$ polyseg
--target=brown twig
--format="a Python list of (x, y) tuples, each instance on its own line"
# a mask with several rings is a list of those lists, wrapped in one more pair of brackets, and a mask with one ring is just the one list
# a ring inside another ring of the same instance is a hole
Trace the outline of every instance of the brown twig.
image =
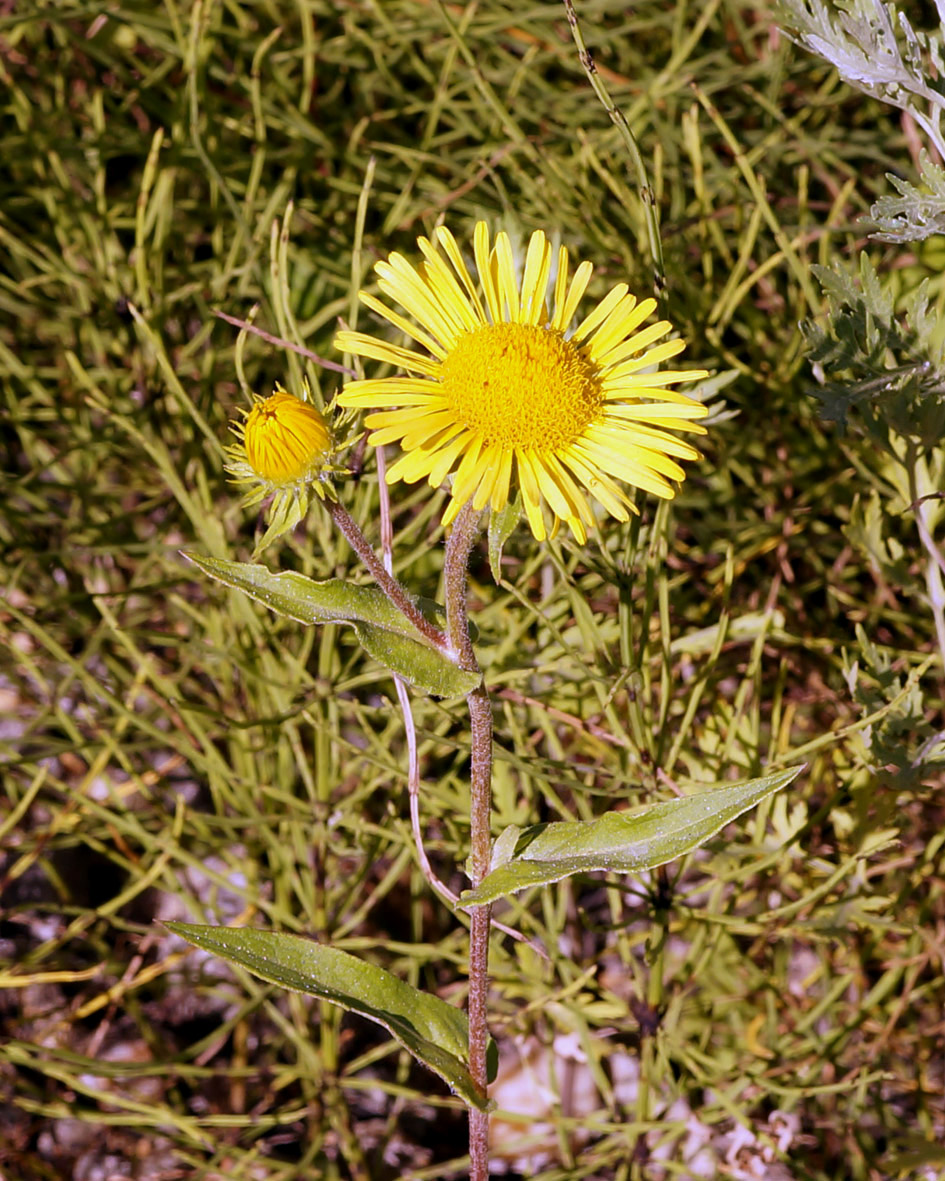
[(249, 322), (230, 315), (217, 309), (213, 315), (229, 324), (247, 332), (258, 336), (267, 342), (292, 351), (302, 356), (323, 368), (352, 377), (357, 376), (354, 370), (321, 357), (315, 353), (284, 338), (273, 335), (257, 327)]

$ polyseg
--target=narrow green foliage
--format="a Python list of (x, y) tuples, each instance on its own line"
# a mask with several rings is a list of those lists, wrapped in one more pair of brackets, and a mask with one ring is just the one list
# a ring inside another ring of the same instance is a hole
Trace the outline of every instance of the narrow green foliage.
[[(246, 563), (266, 525), (227, 480), (220, 458), (230, 419), (252, 396), (307, 380), (345, 443), (361, 426), (331, 411), (341, 376), (319, 364), (362, 287), (377, 292), (372, 263), (444, 222), (463, 237), (479, 217), (523, 236), (540, 227), (595, 264), (588, 299), (623, 281), (640, 297), (653, 287), (649, 225), (624, 135), (595, 94), (559, 4), (271, 1), (265, 4), (6, 5), (0, 23), (4, 151), (0, 165), (0, 536), (4, 573), (0, 621), (0, 833), (3, 1169), (11, 1178), (162, 1175), (252, 1181), (468, 1175), (462, 1106), (377, 1025), (183, 947), (164, 920), (307, 933), (461, 1009), (467, 984), (465, 930), (429, 890), (410, 828), (407, 727), (382, 667), (341, 623), (306, 627), (215, 586), (179, 559), (181, 548)], [(670, 506), (641, 495), (629, 524), (537, 548), (519, 528), (502, 544), (501, 584), (491, 576), (485, 543), (472, 554), (471, 597), (495, 720), (494, 832), (579, 822), (807, 760), (808, 771), (695, 854), (640, 878), (578, 875), (502, 905), (527, 944), (494, 930), (492, 1003), (502, 1068), (495, 1098), (522, 1118), (495, 1124), (496, 1149), (536, 1181), (790, 1172), (803, 1181), (890, 1176), (938, 1166), (942, 968), (935, 935), (945, 922), (945, 777), (939, 748), (945, 692), (917, 511), (940, 543), (944, 451), (864, 424), (883, 398), (847, 402), (844, 435), (814, 404), (801, 320), (831, 330), (812, 266), (849, 269), (855, 290), (866, 216), (890, 201), (893, 234), (917, 234), (912, 249), (870, 248), (883, 297), (872, 311), (902, 339), (844, 364), (823, 365), (827, 382), (900, 380), (916, 396), (945, 312), (943, 237), (918, 238), (937, 218), (935, 185), (920, 178), (921, 147), (938, 159), (922, 123), (844, 83), (834, 67), (775, 32), (772, 7), (750, 0), (634, 4), (580, 0), (580, 35), (641, 152), (660, 228), (667, 310), (693, 363), (714, 370), (711, 430)], [(421, 829), (431, 869), (455, 892), (464, 887), (469, 740), (459, 704), (413, 693)], [(396, 577), (435, 596), (443, 568), (442, 495), (402, 485), (391, 502)], [(361, 585), (364, 573), (319, 506), (269, 549), (271, 567)], [(379, 551), (379, 488), (371, 451), (342, 445), (339, 497)], [(216, 310), (288, 339), (300, 353), (222, 322)], [(934, 25), (936, 5), (899, 5), (914, 24)], [(924, 279), (929, 333), (907, 304)], [(400, 338), (363, 308), (356, 328)], [(844, 6), (806, 4), (836, 26)], [(902, 25), (889, 19), (906, 68)]]

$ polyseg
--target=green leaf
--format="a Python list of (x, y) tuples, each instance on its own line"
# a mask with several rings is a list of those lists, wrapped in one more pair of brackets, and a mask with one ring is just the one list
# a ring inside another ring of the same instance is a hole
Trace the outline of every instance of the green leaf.
[(504, 545), (516, 528), (522, 516), (521, 494), (517, 493), (513, 500), (509, 502), (499, 511), (490, 511), (488, 529), (488, 553), (491, 572), (496, 583), (501, 582), (501, 559)]
[[(335, 579), (318, 582), (292, 570), (275, 574), (263, 565), (242, 563), (185, 553), (186, 557), (211, 578), (242, 591), (279, 614), (305, 624), (347, 623), (353, 627), (361, 644), (373, 658), (416, 688), (439, 697), (465, 696), (480, 682), (479, 674), (462, 670), (423, 637), (378, 588), (358, 585)], [(418, 606), (429, 619), (444, 609), (419, 599)]]
[[(482, 905), (530, 887), (552, 883), (577, 873), (604, 870), (624, 873), (651, 869), (682, 856), (707, 841), (738, 816), (790, 783), (804, 767), (800, 766), (749, 781), (707, 789), (690, 796), (665, 801), (630, 812), (610, 812), (592, 821), (556, 822), (522, 829), (517, 839), (513, 856), (502, 865), (502, 857), (495, 858), (496, 866), (475, 889), (462, 893), (459, 903), (466, 908)], [(502, 845), (504, 832), (495, 844)]]
[(466, 1104), (488, 1111), (490, 1105), (478, 1090), (468, 1070), (468, 1024), (466, 1014), (439, 998), (420, 991), (381, 968), (342, 951), (296, 935), (252, 928), (228, 928), (167, 922), (167, 928), (198, 947), (244, 967), (268, 982), (324, 1000), (359, 1014), (383, 1026), (410, 1053), (439, 1075)]

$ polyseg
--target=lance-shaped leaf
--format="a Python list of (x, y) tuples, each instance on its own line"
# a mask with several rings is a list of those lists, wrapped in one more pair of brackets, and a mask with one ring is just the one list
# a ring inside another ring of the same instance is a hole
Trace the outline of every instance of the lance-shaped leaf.
[[(228, 928), (168, 922), (167, 928), (198, 947), (244, 967), (268, 982), (336, 1004), (380, 1024), (409, 1052), (440, 1076), (468, 1104), (487, 1111), (490, 1105), (477, 1088), (468, 1069), (468, 1023), (465, 1013), (437, 997), (420, 991), (381, 968), (342, 951), (296, 935), (253, 928)], [(495, 1044), (490, 1044), (490, 1058), (495, 1059)]]
[[(293, 571), (274, 573), (263, 565), (241, 563), (187, 553), (186, 557), (211, 578), (242, 591), (279, 614), (305, 624), (345, 623), (353, 627), (361, 644), (373, 658), (416, 688), (440, 697), (465, 696), (479, 683), (479, 675), (461, 669), (427, 640), (379, 589), (334, 579), (319, 582)], [(417, 604), (424, 614), (437, 622), (438, 605), (420, 599)]]
[(492, 869), (476, 889), (462, 893), (459, 903), (466, 908), (482, 905), (530, 887), (552, 883), (577, 873), (596, 871), (632, 872), (652, 869), (686, 854), (716, 835), (724, 826), (792, 781), (804, 767), (797, 767), (756, 779), (707, 789), (690, 796), (669, 800), (626, 812), (610, 812), (592, 821), (555, 822), (522, 829), (509, 838), (506, 831), (497, 839)]

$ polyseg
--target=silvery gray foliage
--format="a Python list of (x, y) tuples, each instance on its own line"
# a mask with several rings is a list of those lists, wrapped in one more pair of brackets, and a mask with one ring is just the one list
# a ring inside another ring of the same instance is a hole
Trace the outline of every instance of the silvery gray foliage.
[[(945, 136), (941, 127), (945, 109), (945, 0), (935, 0), (941, 27), (933, 31), (917, 31), (896, 5), (878, 0), (838, 0), (832, 5), (822, 0), (780, 0), (777, 17), (788, 36), (798, 44), (833, 64), (846, 82), (869, 95), (909, 113), (945, 161)], [(918, 186), (892, 174), (886, 175), (900, 195), (882, 197), (870, 208), (878, 240), (900, 243), (917, 241), (945, 231), (945, 172), (923, 152), (920, 161), (920, 182)]]
[(889, 195), (879, 198), (871, 207), (871, 216), (878, 230), (870, 236), (877, 240), (900, 244), (918, 241), (939, 233), (945, 233), (945, 169), (933, 162), (924, 149), (920, 155), (920, 187), (888, 172), (886, 177), (899, 193), (898, 197)]
[(945, 340), (939, 319), (929, 305), (926, 282), (919, 285), (907, 298), (903, 317), (896, 317), (888, 284), (884, 284), (866, 254), (861, 254), (858, 280), (842, 266), (813, 268), (829, 303), (825, 325), (807, 320), (800, 325), (809, 345), (809, 357), (819, 384), (813, 391), (822, 403), (824, 416), (845, 426), (850, 409), (856, 406), (861, 424), (877, 446), (895, 455), (890, 434), (913, 441), (925, 454), (940, 444), (945, 434)]

